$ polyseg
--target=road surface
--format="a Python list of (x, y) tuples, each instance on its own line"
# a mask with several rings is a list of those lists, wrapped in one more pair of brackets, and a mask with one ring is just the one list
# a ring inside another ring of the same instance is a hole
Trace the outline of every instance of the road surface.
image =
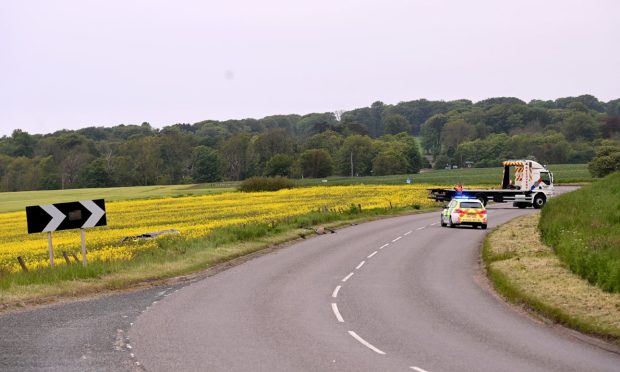
[[(479, 266), (479, 250), (485, 231), (469, 228), (440, 228), (438, 212), (383, 220), (356, 226), (306, 241), (249, 262), (182, 289), (154, 305), (138, 318), (129, 335), (137, 360), (149, 371), (185, 370), (190, 371), (311, 371), (324, 370), (347, 371), (620, 371), (620, 356), (578, 340), (516, 311), (494, 296), (486, 286)], [(501, 204), (490, 208), (490, 225), (494, 226), (531, 210), (517, 210)]]

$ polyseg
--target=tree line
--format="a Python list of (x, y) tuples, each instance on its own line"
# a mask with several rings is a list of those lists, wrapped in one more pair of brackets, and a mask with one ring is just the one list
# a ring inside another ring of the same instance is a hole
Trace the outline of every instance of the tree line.
[(359, 176), (416, 173), (423, 167), (480, 166), (497, 166), (501, 160), (511, 158), (531, 158), (546, 163), (584, 163), (593, 159), (598, 149), (618, 146), (620, 134), (620, 100), (602, 102), (590, 95), (546, 101), (534, 100), (528, 103), (509, 97), (492, 98), (475, 103), (469, 100), (443, 101), (416, 100), (392, 105), (376, 102), (368, 107), (347, 111), (302, 115), (276, 115), (263, 118), (221, 121), (207, 120), (192, 124), (174, 124), (157, 130), (148, 123), (65, 130), (43, 135), (28, 133), (18, 129), (0, 139), (0, 191), (195, 183), (245, 179), (256, 175), (318, 178), (333, 175)]

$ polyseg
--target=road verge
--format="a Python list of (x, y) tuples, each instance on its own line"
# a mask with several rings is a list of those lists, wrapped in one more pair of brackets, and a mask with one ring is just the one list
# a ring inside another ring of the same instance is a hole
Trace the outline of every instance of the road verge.
[(487, 236), (483, 245), (482, 258), (488, 277), (497, 291), (510, 302), (523, 306), (528, 310), (560, 324), (587, 334), (596, 336), (620, 346), (620, 293), (607, 293), (571, 272), (557, 257), (551, 248), (542, 243), (537, 227), (540, 214), (536, 214), (520, 217), (500, 226)]

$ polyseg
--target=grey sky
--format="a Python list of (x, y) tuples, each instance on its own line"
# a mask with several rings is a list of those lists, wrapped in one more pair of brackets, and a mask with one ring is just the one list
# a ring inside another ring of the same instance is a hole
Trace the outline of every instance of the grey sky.
[(32, 133), (46, 133), (61, 129), (148, 122), (157, 127), (178, 123), (192, 123), (206, 119), (257, 118), (272, 114), (323, 112), (367, 106), (377, 99), (389, 104), (422, 98), (447, 100), (465, 98), (475, 101), (494, 96), (515, 96), (527, 101), (534, 98), (549, 99), (590, 93), (605, 101), (620, 97), (620, 21), (620, 1), (544, 1), (540, 0), (514, 1), (364, 1), (284, 1), (280, 0), (170, 1), (0, 0), (0, 135), (8, 135), (17, 127)]

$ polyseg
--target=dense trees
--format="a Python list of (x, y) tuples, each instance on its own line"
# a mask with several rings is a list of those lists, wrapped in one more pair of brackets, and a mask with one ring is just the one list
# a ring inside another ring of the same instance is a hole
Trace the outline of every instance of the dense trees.
[(463, 108), (432, 116), (423, 123), (421, 129), (421, 141), (425, 153), (434, 156), (436, 169), (447, 166), (462, 166), (467, 162), (472, 162), (476, 166), (497, 166), (499, 161), (509, 158), (532, 158), (544, 163), (584, 163), (592, 159), (603, 138), (610, 138), (616, 144), (620, 142), (620, 117), (616, 116), (617, 100), (606, 104), (589, 95), (561, 98), (555, 101), (542, 101), (534, 100), (529, 103), (510, 97), (493, 98), (478, 102), (469, 108)]
[(476, 166), (497, 166), (500, 161), (509, 158), (532, 158), (544, 163), (583, 163), (592, 161), (590, 168), (598, 175), (615, 168), (620, 139), (620, 99), (604, 103), (589, 95), (547, 101), (534, 100), (527, 103), (512, 97), (492, 98), (475, 103), (467, 100), (441, 101), (416, 100), (392, 105), (377, 101), (366, 107), (353, 110), (301, 115), (272, 115), (264, 118), (220, 121), (207, 120), (192, 124), (179, 123), (160, 129), (153, 128), (149, 123), (122, 125), (109, 128), (89, 127), (74, 131), (64, 130), (44, 135), (32, 135), (19, 129), (0, 139), (0, 191), (143, 185), (243, 180), (255, 176), (322, 177), (337, 174), (351, 176), (415, 173), (431, 159), (436, 169), (471, 162)]

